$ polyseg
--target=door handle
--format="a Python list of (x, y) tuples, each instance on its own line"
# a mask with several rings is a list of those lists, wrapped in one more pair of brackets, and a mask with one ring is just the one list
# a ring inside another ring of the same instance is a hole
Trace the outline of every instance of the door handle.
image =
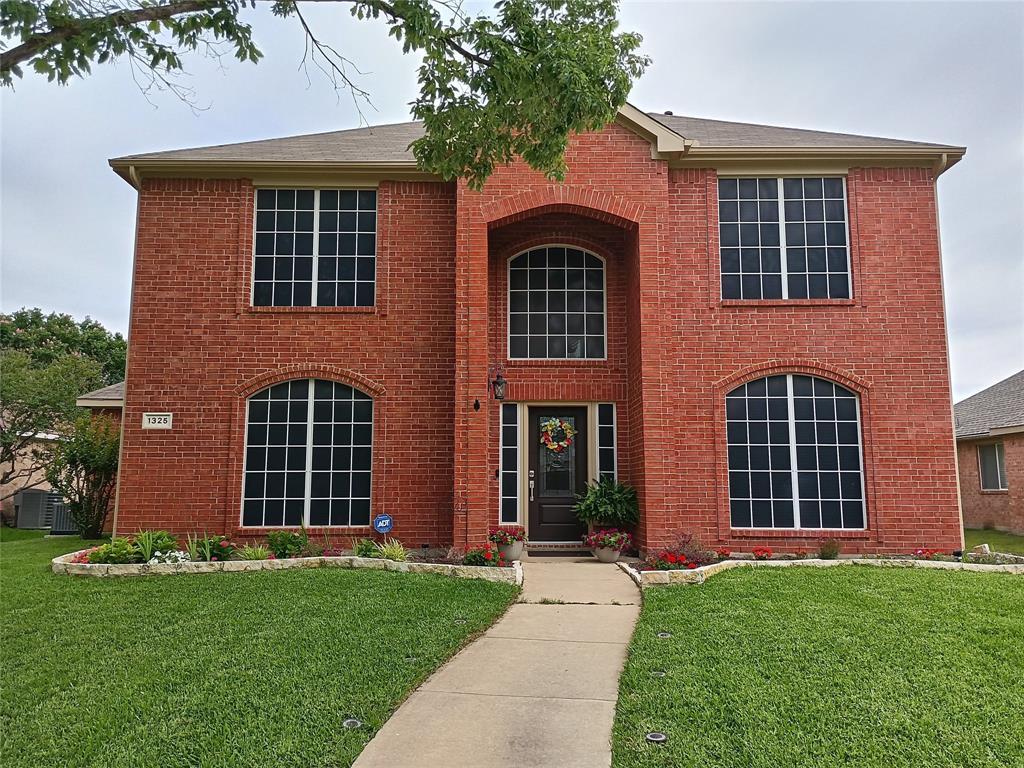
[(534, 501), (534, 493), (535, 481), (530, 479), (529, 484), (529, 501), (532, 502)]

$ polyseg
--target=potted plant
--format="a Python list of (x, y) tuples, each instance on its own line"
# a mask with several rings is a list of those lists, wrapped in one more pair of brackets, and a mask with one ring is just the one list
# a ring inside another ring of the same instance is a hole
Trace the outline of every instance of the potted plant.
[(639, 518), (639, 508), (635, 489), (605, 476), (599, 480), (588, 483), (585, 491), (576, 497), (575, 512), (579, 520), (588, 524), (591, 530), (596, 527), (617, 528), (627, 528), (635, 525)]
[(629, 533), (611, 529), (604, 529), (587, 534), (584, 538), (584, 545), (590, 548), (599, 561), (606, 563), (613, 563), (618, 560), (623, 549), (629, 548), (632, 544), (632, 538)]
[(521, 558), (527, 538), (525, 529), (519, 526), (496, 528), (491, 530), (488, 537), (489, 541), (496, 544), (501, 555), (508, 562), (517, 561)]

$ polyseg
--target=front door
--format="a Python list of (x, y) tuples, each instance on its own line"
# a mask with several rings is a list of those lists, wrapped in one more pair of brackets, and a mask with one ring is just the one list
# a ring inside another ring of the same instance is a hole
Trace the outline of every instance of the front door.
[[(588, 474), (587, 444), (587, 409), (580, 407), (530, 407), (529, 412), (528, 520), (530, 540), (537, 542), (563, 542), (580, 541), (587, 527), (578, 521), (573, 511), (576, 494), (585, 490)], [(567, 436), (565, 426), (576, 433)]]

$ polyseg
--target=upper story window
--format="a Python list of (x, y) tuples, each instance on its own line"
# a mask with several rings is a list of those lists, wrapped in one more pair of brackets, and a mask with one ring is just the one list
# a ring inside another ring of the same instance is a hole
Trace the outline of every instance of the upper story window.
[(516, 256), (509, 261), (508, 298), (509, 357), (515, 359), (551, 359), (582, 358), (601, 359), (606, 356), (605, 265), (601, 257), (577, 248), (560, 246), (549, 246), (534, 249)]
[(254, 249), (253, 305), (289, 307), (325, 306), (373, 307), (375, 298), (376, 190), (301, 189), (261, 189), (257, 191)]
[(1005, 457), (1004, 444), (1000, 442), (991, 444), (979, 445), (977, 449), (978, 454), (980, 481), (981, 489), (991, 491), (1008, 490), (1008, 485), (1005, 466)]
[(719, 178), (721, 293), (723, 299), (835, 299), (851, 297), (847, 228), (845, 179), (841, 177), (814, 177), (810, 178)]
[(864, 529), (865, 517), (858, 396), (841, 385), (820, 378), (803, 375), (778, 375), (751, 381), (731, 391), (726, 398), (727, 435), (731, 524), (734, 528), (829, 529)]

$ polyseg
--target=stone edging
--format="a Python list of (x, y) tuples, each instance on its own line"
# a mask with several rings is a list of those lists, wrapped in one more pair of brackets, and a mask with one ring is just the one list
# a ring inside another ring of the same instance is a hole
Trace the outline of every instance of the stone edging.
[(830, 567), (852, 565), (905, 568), (925, 568), (982, 572), (998, 572), (1024, 575), (1024, 564), (1011, 564), (993, 565), (947, 561), (935, 561), (908, 559), (859, 558), (830, 560), (816, 559), (792, 560), (729, 560), (692, 569), (665, 571), (641, 571), (622, 561), (616, 563), (641, 589), (668, 584), (703, 584), (709, 577), (721, 572), (739, 567)]
[(233, 560), (221, 562), (192, 562), (157, 564), (94, 564), (69, 562), (78, 552), (73, 552), (53, 558), (51, 562), (53, 573), (82, 576), (101, 577), (141, 576), (227, 572), (245, 572), (267, 570), (284, 570), (298, 568), (363, 568), (408, 573), (430, 573), (461, 578), (467, 578), (509, 583), (521, 586), (523, 582), (522, 564), (517, 561), (508, 567), (469, 566), (409, 561), (399, 562), (381, 559), (345, 556), (296, 558), (273, 560)]

